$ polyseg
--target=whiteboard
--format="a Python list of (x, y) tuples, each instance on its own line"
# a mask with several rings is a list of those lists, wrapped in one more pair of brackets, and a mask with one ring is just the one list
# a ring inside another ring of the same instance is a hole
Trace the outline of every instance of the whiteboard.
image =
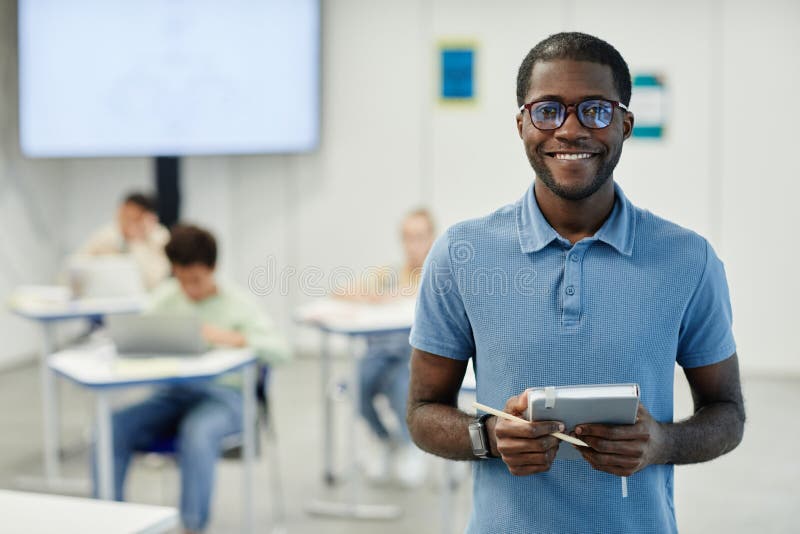
[(317, 147), (319, 134), (319, 0), (19, 0), (19, 64), (20, 142), (23, 153), (31, 157), (137, 156), (305, 152)]

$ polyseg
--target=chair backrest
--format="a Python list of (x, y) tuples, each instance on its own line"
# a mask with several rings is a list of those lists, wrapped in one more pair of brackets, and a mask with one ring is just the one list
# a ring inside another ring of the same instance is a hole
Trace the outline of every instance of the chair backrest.
[(257, 401), (260, 406), (267, 403), (269, 394), (269, 385), (271, 374), (271, 369), (269, 365), (258, 363), (256, 394), (257, 392)]

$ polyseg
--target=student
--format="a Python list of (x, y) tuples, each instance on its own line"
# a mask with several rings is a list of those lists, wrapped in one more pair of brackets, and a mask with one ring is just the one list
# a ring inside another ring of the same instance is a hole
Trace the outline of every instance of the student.
[[(359, 362), (360, 392), (359, 404), (361, 413), (377, 442), (378, 451), (374, 457), (367, 458), (365, 468), (368, 476), (375, 482), (386, 482), (394, 475), (399, 482), (407, 487), (416, 487), (422, 483), (426, 474), (425, 455), (412, 443), (405, 421), (405, 416), (408, 393), (410, 347), (407, 334), (375, 334), (367, 337), (367, 352)], [(423, 263), (435, 237), (434, 221), (427, 209), (418, 209), (406, 214), (401, 226), (401, 238), (405, 257), (403, 264), (395, 268), (389, 267), (367, 273), (368, 280), (364, 280), (353, 293), (338, 296), (345, 299), (376, 303), (386, 302), (400, 298), (413, 298), (416, 294)], [(379, 394), (385, 396), (397, 421), (397, 432), (391, 433), (381, 419), (374, 403)]]
[[(517, 129), (536, 178), (521, 199), (487, 216), (453, 225), (433, 246), (424, 271), (411, 340), (413, 350), (408, 417), (411, 433), (419, 447), (447, 458), (473, 460), (474, 502), (468, 533), (612, 532), (616, 533), (677, 532), (673, 494), (673, 465), (708, 461), (734, 449), (743, 437), (744, 416), (728, 289), (722, 263), (704, 238), (633, 205), (612, 178), (625, 140), (631, 136), (634, 119), (630, 111), (631, 79), (627, 65), (617, 50), (601, 39), (580, 33), (560, 33), (537, 44), (521, 63), (517, 81)], [(457, 410), (456, 397), (470, 357), (475, 363), (478, 401), (520, 416), (527, 406), (526, 387), (635, 382), (641, 386), (641, 402), (635, 425), (579, 424), (574, 431), (590, 448), (580, 448), (583, 460), (553, 460), (559, 443), (550, 433), (564, 429), (561, 421), (513, 422), (491, 416), (476, 417)], [(693, 416), (673, 424), (673, 376), (676, 363), (682, 366), (695, 401)]]
[(112, 254), (130, 254), (138, 266), (146, 289), (151, 290), (169, 275), (169, 263), (164, 252), (164, 247), (169, 239), (169, 231), (158, 223), (154, 198), (142, 193), (131, 193), (124, 198), (117, 210), (116, 222), (108, 224), (95, 232), (77, 252), (78, 255), (88, 255), (92, 256)]
[[(132, 454), (168, 437), (177, 436), (179, 448), (177, 457), (181, 473), (180, 516), (186, 532), (201, 532), (207, 524), (215, 474), (215, 464), (220, 452), (220, 443), (225, 436), (241, 432), (242, 400), (238, 375), (228, 374), (213, 382), (195, 382), (161, 387), (154, 395), (142, 402), (120, 410), (113, 415), (113, 430), (115, 499), (122, 500), (125, 476)], [(273, 364), (288, 361), (290, 354), (288, 345), (260, 308), (251, 301), (242, 289), (220, 281), (215, 273), (217, 250), (215, 239), (209, 232), (196, 226), (175, 226), (165, 251), (172, 266), (174, 278), (165, 282), (154, 291), (148, 313), (197, 315), (203, 322), (203, 336), (211, 346), (250, 347), (262, 362)]]

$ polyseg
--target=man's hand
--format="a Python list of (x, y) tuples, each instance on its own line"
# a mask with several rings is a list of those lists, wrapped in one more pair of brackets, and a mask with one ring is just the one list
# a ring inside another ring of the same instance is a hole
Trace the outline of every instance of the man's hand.
[(662, 463), (660, 459), (663, 448), (665, 436), (661, 426), (640, 402), (638, 410), (636, 423), (632, 425), (583, 424), (576, 426), (574, 434), (589, 445), (589, 447), (576, 447), (594, 469), (621, 476), (629, 476), (654, 463)]
[(210, 345), (217, 346), (242, 347), (246, 346), (246, 338), (240, 333), (235, 331), (223, 329), (210, 324), (203, 324), (202, 329), (202, 336)]
[(152, 234), (158, 226), (159, 222), (158, 216), (154, 213), (150, 213), (148, 212), (143, 215), (141, 222), (141, 231), (143, 240), (148, 240)]
[(125, 240), (131, 243), (135, 243), (147, 241), (149, 237), (158, 225), (158, 220), (157, 215), (150, 213), (142, 213), (139, 217), (133, 218), (120, 218), (119, 223), (121, 232)]
[[(559, 443), (558, 439), (550, 435), (553, 432), (564, 431), (563, 423), (552, 421), (543, 421), (531, 422), (527, 424), (493, 417), (487, 421), (487, 429), (492, 453), (501, 457), (511, 473), (517, 476), (523, 476), (548, 471), (556, 454)], [(527, 407), (527, 391), (519, 395), (511, 398), (507, 401), (504, 411), (520, 417)]]

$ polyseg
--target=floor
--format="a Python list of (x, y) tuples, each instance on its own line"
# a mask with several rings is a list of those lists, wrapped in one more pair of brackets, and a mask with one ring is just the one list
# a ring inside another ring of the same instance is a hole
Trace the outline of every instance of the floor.
[[(457, 473), (465, 475), (452, 496), (447, 522), (442, 516), (443, 461), (430, 457), (430, 478), (422, 488), (410, 491), (395, 486), (383, 487), (363, 486), (359, 497), (363, 502), (399, 505), (403, 515), (394, 521), (356, 521), (318, 517), (307, 514), (306, 507), (316, 499), (347, 501), (353, 489), (346, 479), (347, 435), (354, 426), (345, 394), (335, 405), (337, 433), (336, 464), (344, 482), (328, 489), (322, 481), (321, 412), (318, 362), (311, 358), (302, 358), (275, 372), (273, 397), (286, 513), (285, 533), (373, 534), (463, 532), (471, 508), (470, 485), (466, 464), (457, 464)], [(800, 430), (795, 410), (800, 404), (800, 380), (745, 377), (744, 383), (748, 420), (744, 442), (732, 453), (711, 463), (676, 468), (676, 506), (680, 532), (770, 533), (797, 532), (794, 512), (800, 508), (800, 460), (796, 453)], [(0, 373), (0, 464), (0, 488), (19, 489), (23, 476), (41, 473), (41, 439), (38, 368), (32, 365)], [(64, 452), (63, 469), (66, 475), (85, 478), (87, 471), (86, 444), (91, 417), (91, 398), (82, 391), (62, 381), (60, 392)], [(177, 497), (178, 473), (170, 463), (142, 457), (136, 464), (129, 479), (128, 494), (131, 500), (144, 503), (172, 504)], [(240, 517), (241, 462), (226, 459), (220, 463), (210, 534), (236, 533)], [(255, 475), (257, 532), (271, 532), (274, 516), (268, 455), (260, 456)], [(676, 416), (689, 415), (692, 403), (681, 376), (676, 383)], [(347, 375), (346, 361), (335, 363), (335, 375), (343, 380)]]

